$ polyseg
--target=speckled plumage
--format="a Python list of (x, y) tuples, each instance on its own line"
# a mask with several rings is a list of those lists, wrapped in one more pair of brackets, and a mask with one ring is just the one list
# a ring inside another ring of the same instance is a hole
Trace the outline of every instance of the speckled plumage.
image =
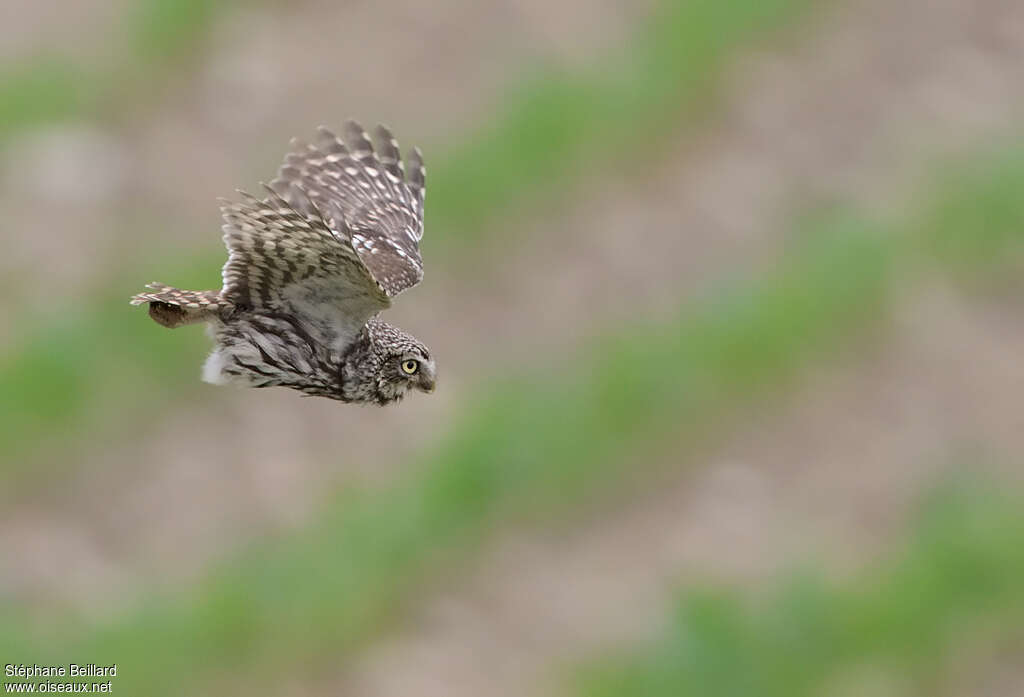
[(321, 126), (314, 146), (296, 141), (262, 199), (242, 192), (242, 202), (225, 201), (223, 233), (228, 252), (221, 291), (187, 291), (156, 283), (131, 299), (132, 304), (148, 303), (151, 318), (169, 328), (206, 321), (216, 345), (203, 368), (203, 379), (214, 384), (234, 383), (255, 387), (281, 386), (346, 402), (388, 404), (397, 401), (411, 388), (432, 392), (436, 377), (434, 360), (423, 343), (376, 317), (400, 293), (418, 284), (424, 275), (418, 242), (422, 238), (425, 170), (420, 152), (414, 148), (403, 165), (396, 140), (383, 125), (376, 129), (377, 147), (357, 123), (347, 122), (344, 141)]

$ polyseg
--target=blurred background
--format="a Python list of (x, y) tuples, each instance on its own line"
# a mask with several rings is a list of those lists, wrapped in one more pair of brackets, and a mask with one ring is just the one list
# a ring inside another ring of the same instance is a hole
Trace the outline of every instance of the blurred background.
[[(1024, 337), (1024, 4), (1011, 0), (507, 0), (224, 2), (209, 0), (6, 0), (0, 12), (0, 355), (0, 663), (117, 663), (113, 692), (136, 695), (327, 695), (493, 697), (529, 695), (1024, 695), (1024, 492), (1022, 488)], [(387, 316), (425, 341), (439, 358), (440, 389), (386, 410), (351, 408), (281, 390), (214, 389), (197, 379), (208, 341), (199, 327), (167, 332), (126, 301), (148, 281), (215, 289), (223, 260), (217, 199), (272, 177), (290, 139), (351, 118), (390, 125), (404, 146), (421, 145), (429, 165), (424, 279)]]

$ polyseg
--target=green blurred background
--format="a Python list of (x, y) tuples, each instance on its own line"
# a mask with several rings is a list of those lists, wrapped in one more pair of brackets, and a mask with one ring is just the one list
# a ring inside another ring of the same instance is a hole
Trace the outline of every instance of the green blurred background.
[[(8, 0), (0, 14), (0, 218), (7, 251), (0, 256), (0, 664), (118, 663), (113, 692), (134, 695), (605, 696), (1024, 695), (1024, 499), (1020, 470), (1024, 449), (1024, 273), (1024, 4), (994, 0), (515, 0), (219, 2), (207, 0)], [(271, 178), (290, 138), (352, 118), (389, 124), (405, 146), (420, 144), (429, 163), (425, 281), (388, 315), (427, 342), (439, 358), (440, 389), (387, 410), (351, 408), (282, 391), (215, 389), (197, 380), (207, 341), (198, 327), (168, 333), (126, 302), (146, 281), (215, 288), (223, 258), (216, 198)]]

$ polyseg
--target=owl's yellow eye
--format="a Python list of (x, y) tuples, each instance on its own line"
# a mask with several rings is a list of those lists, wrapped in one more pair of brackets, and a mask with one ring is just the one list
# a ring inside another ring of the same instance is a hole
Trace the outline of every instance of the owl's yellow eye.
[(406, 374), (411, 375), (416, 373), (418, 369), (419, 365), (418, 361), (409, 359), (411, 360), (405, 360), (401, 365), (402, 369)]

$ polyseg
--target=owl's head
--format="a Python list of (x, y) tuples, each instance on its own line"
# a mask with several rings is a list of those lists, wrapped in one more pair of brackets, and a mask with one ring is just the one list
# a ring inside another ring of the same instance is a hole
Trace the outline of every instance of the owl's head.
[(381, 376), (386, 384), (402, 389), (403, 393), (411, 389), (416, 389), (429, 394), (434, 391), (436, 383), (436, 366), (426, 347), (413, 339), (414, 344), (410, 343), (401, 349), (390, 354), (385, 361), (381, 369)]
[(347, 401), (370, 402), (385, 405), (398, 401), (408, 392), (413, 389), (428, 393), (433, 392), (436, 384), (436, 365), (427, 347), (404, 331), (378, 320), (371, 320), (365, 327), (360, 340), (346, 358), (342, 368), (342, 390)]

